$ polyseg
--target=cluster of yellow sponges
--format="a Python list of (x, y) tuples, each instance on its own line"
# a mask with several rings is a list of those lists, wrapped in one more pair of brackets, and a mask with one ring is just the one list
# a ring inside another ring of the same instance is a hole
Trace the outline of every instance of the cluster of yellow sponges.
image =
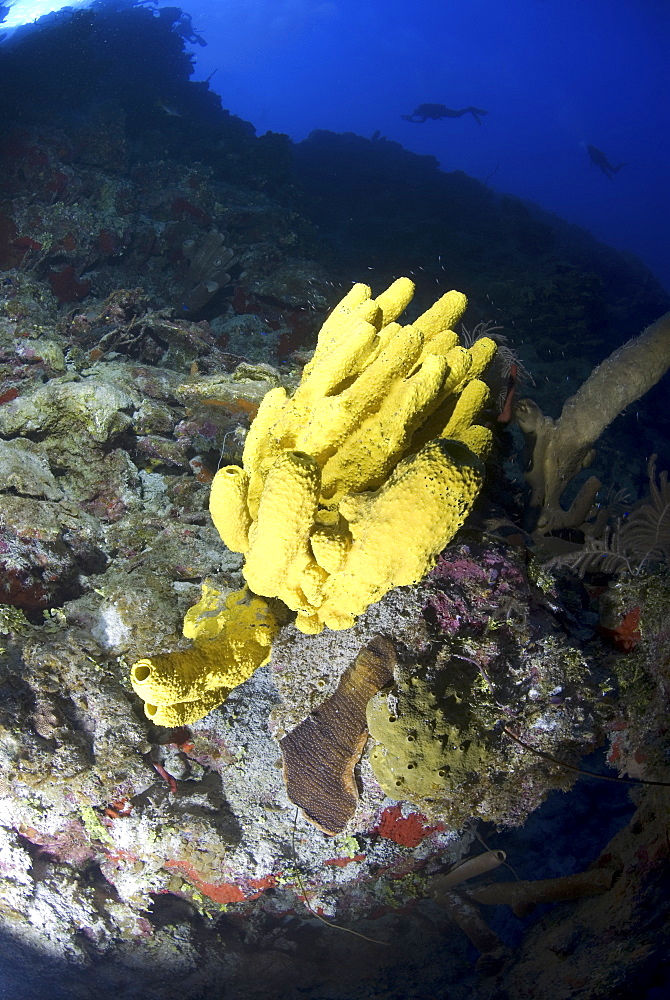
[(451, 328), (466, 309), (466, 296), (451, 290), (411, 324), (402, 326), (395, 321), (413, 297), (414, 283), (402, 277), (375, 299), (368, 286), (356, 283), (322, 326), (315, 353), (292, 397), (279, 387), (266, 394), (245, 443), (242, 468), (230, 465), (218, 471), (212, 486), (209, 512), (223, 540), (230, 549), (247, 554), (243, 574), (253, 593), (278, 598), (297, 613), (296, 626), (307, 633), (350, 627), (358, 615), (394, 587), (418, 582), (462, 523), (482, 483), (481, 458), (490, 446), (491, 432), (475, 422), (489, 391), (479, 377), (497, 350), (491, 338), (481, 338), (466, 350)]
[(412, 323), (404, 326), (395, 321), (413, 298), (414, 282), (402, 277), (375, 299), (367, 285), (355, 284), (322, 326), (315, 353), (292, 397), (281, 387), (266, 393), (246, 439), (242, 466), (225, 466), (214, 476), (209, 511), (222, 539), (232, 551), (245, 553), (244, 575), (249, 589), (229, 596), (224, 605), (216, 592), (203, 587), (203, 599), (186, 616), (184, 632), (194, 639), (194, 649), (138, 661), (131, 669), (132, 686), (145, 702), (146, 714), (156, 723), (175, 726), (200, 719), (267, 659), (277, 625), (266, 603), (253, 595), (279, 599), (296, 613), (296, 626), (306, 634), (351, 627), (358, 615), (394, 587), (419, 582), (463, 522), (482, 484), (483, 459), (490, 446), (491, 432), (475, 422), (489, 391), (479, 378), (497, 349), (491, 338), (480, 338), (466, 350), (452, 329), (466, 307), (466, 297), (451, 290)]
[(203, 583), (201, 600), (188, 611), (184, 623), (184, 635), (193, 640), (193, 648), (140, 660), (131, 667), (131, 681), (134, 691), (145, 701), (145, 713), (155, 724), (172, 727), (189, 724), (201, 718), (226, 699), (231, 690), (248, 679), (255, 670), (269, 660), (272, 642), (278, 626), (265, 601), (242, 590), (226, 595)]

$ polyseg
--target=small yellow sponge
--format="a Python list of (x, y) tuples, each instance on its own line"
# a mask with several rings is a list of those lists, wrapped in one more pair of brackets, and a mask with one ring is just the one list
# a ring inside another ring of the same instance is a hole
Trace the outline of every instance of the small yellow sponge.
[(187, 614), (184, 629), (185, 634), (194, 640), (193, 648), (138, 660), (131, 668), (132, 687), (145, 703), (145, 713), (156, 725), (177, 726), (193, 723), (226, 699), (231, 690), (248, 679), (257, 668), (268, 662), (273, 641), (278, 625), (266, 602), (244, 590), (232, 593), (226, 597), (205, 583), (202, 598)]

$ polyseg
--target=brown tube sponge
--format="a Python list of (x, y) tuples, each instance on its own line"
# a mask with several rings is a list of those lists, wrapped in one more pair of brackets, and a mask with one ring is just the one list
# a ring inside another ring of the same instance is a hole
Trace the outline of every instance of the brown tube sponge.
[(605, 892), (611, 888), (621, 866), (617, 864), (609, 867), (594, 868), (573, 875), (550, 879), (531, 881), (498, 882), (469, 891), (468, 896), (477, 902), (492, 905), (508, 904), (517, 916), (524, 916), (541, 903), (562, 901)]
[(488, 850), (482, 853), (457, 863), (451, 870), (434, 878), (431, 884), (431, 895), (439, 901), (442, 894), (465, 881), (493, 870), (505, 862), (506, 858), (505, 852), (498, 850)]
[(525, 476), (531, 487), (530, 506), (543, 508), (538, 520), (538, 529), (545, 532), (558, 527), (575, 527), (582, 523), (601, 484), (593, 477), (585, 484), (568, 512), (560, 507), (560, 498), (567, 485), (581, 469), (590, 465), (594, 456), (594, 445), (604, 430), (627, 406), (650, 390), (670, 368), (670, 311), (639, 335), (619, 348), (595, 370), (574, 396), (567, 400), (557, 421), (545, 416), (531, 400), (522, 400), (517, 404), (515, 415), (531, 453), (531, 462)]
[(484, 954), (490, 954), (503, 949), (503, 943), (495, 933), (485, 922), (478, 908), (470, 901), (451, 891), (446, 891), (440, 896), (439, 903), (445, 908), (452, 919), (466, 935), (477, 950)]

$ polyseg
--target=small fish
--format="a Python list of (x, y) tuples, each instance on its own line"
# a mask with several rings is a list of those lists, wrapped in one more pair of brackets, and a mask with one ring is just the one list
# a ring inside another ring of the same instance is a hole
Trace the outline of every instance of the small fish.
[(170, 116), (183, 117), (183, 114), (179, 111), (173, 106), (169, 105), (161, 100), (157, 100), (154, 105), (161, 110), (166, 114)]

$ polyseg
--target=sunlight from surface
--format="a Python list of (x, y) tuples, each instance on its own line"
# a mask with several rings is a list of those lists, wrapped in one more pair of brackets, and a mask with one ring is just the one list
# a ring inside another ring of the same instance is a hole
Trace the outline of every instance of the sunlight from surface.
[(6, 17), (0, 24), (0, 33), (3, 29), (19, 27), (24, 24), (29, 23), (51, 12), (60, 10), (64, 7), (75, 8), (87, 6), (88, 0), (72, 0), (67, 4), (54, 4), (52, 0), (17, 0), (11, 7)]

